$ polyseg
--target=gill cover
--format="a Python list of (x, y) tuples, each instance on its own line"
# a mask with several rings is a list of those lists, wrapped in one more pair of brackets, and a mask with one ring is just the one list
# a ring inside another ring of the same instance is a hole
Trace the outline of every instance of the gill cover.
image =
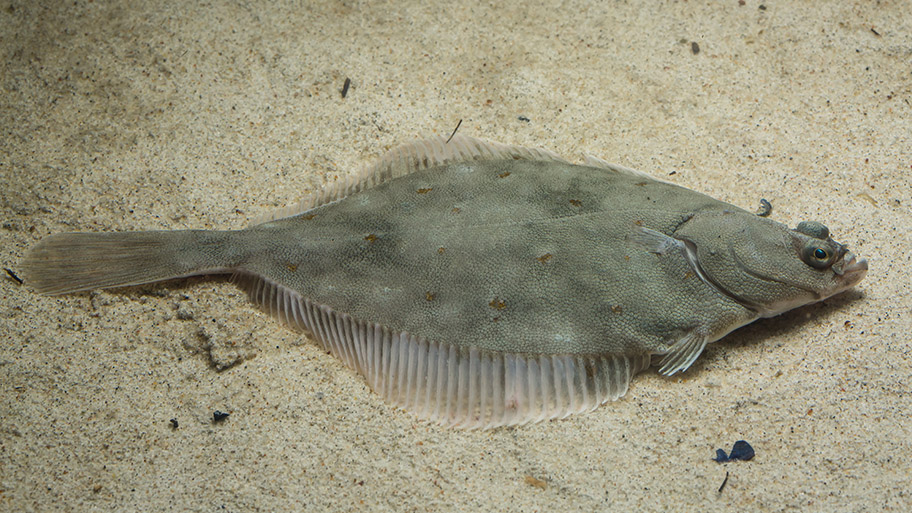
[(818, 222), (802, 222), (795, 231), (780, 223), (742, 211), (700, 212), (678, 228), (674, 236), (686, 243), (691, 257), (691, 264), (697, 267), (701, 277), (727, 295), (763, 316), (770, 316), (800, 305), (820, 300), (848, 287), (841, 278), (842, 260), (846, 253), (845, 247), (830, 239), (828, 229)]

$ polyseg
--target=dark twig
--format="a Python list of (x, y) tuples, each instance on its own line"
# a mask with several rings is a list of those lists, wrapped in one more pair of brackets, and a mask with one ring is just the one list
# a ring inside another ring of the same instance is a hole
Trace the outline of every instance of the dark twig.
[(729, 477), (729, 471), (726, 471), (726, 475), (721, 485), (718, 490), (719, 493), (721, 493), (726, 485), (728, 481)]
[(4, 269), (8, 275), (8, 276), (14, 280), (20, 285), (23, 283), (23, 280), (16, 275), (12, 270), (8, 268), (4, 268)]
[(460, 119), (452, 133), (445, 143), (446, 144), (448, 144), (452, 139), (455, 135), (461, 125), (462, 121), (462, 119)]

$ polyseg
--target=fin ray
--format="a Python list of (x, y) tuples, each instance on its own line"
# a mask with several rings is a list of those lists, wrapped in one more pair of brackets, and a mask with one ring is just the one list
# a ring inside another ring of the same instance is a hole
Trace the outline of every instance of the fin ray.
[(702, 353), (709, 341), (707, 337), (695, 331), (684, 336), (673, 345), (667, 354), (661, 359), (659, 372), (664, 375), (669, 376), (679, 372), (686, 371), (700, 355)]

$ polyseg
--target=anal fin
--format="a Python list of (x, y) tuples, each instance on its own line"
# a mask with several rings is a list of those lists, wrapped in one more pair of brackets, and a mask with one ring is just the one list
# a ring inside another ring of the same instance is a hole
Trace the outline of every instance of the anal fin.
[(634, 375), (648, 367), (651, 359), (648, 353), (575, 355), (569, 354), (525, 354), (484, 350), (474, 346), (460, 347), (444, 342), (431, 341), (404, 331), (394, 331), (380, 324), (359, 319), (308, 300), (295, 291), (260, 275), (241, 270), (236, 275), (237, 284), (247, 290), (251, 300), (289, 326), (309, 332), (322, 348), (329, 351), (363, 376), (372, 389), (390, 403), (414, 413), (419, 417), (446, 425), (468, 429), (488, 429), (561, 418), (593, 409), (607, 402), (617, 400), (625, 394)]

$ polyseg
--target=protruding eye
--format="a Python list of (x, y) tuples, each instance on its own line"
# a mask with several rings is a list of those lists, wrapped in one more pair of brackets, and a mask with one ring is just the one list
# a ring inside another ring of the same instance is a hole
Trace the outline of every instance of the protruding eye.
[(818, 269), (824, 269), (832, 265), (833, 256), (835, 252), (827, 248), (819, 246), (819, 243), (811, 242), (804, 249), (802, 253), (802, 260), (809, 265)]
[(798, 224), (795, 230), (801, 233), (818, 239), (825, 240), (829, 237), (829, 232), (827, 227), (819, 222), (811, 221), (803, 221)]

